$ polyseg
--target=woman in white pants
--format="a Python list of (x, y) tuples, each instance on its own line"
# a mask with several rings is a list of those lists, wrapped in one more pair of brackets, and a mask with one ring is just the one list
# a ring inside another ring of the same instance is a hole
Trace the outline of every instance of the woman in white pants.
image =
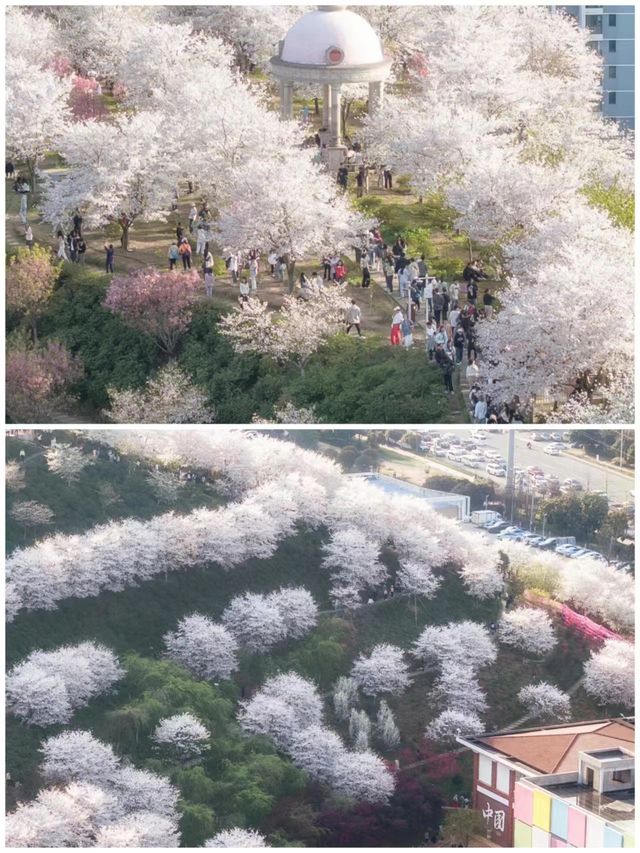
[(199, 226), (197, 229), (197, 236), (196, 255), (203, 255), (205, 249), (206, 241), (206, 233), (203, 227)]

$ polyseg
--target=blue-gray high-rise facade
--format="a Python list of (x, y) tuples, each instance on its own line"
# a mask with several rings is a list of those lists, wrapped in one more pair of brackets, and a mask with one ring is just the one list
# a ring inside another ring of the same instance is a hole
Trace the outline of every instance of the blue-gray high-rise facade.
[(634, 15), (635, 7), (630, 5), (618, 6), (563, 6), (559, 7), (576, 18), (580, 26), (589, 31), (591, 44), (602, 55), (604, 64), (602, 112), (604, 116), (616, 119), (625, 126), (634, 129), (635, 123), (635, 93), (634, 76), (635, 68)]

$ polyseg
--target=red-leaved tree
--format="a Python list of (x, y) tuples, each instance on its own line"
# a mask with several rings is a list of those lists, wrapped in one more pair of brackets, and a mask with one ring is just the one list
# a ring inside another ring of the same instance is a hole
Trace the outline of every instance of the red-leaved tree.
[(22, 347), (10, 349), (6, 357), (6, 408), (8, 417), (14, 422), (36, 422), (50, 419), (70, 404), (71, 400), (65, 389), (83, 376), (82, 363), (63, 346), (54, 340), (39, 348), (29, 349)]
[(92, 77), (75, 76), (73, 80), (73, 85), (70, 96), (70, 105), (74, 118), (80, 121), (91, 119), (99, 119), (108, 115), (108, 111), (104, 103), (102, 95), (98, 93), (98, 81)]
[(200, 292), (201, 284), (198, 273), (194, 270), (183, 273), (173, 271), (163, 272), (151, 267), (121, 276), (116, 276), (111, 280), (104, 303), (104, 307), (120, 316), (126, 324), (154, 337), (160, 348), (172, 355), (182, 334), (188, 329), (192, 316), (192, 307)]

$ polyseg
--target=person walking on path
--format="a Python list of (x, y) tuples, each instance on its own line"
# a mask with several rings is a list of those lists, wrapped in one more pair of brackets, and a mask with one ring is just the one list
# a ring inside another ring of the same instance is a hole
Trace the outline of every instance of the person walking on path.
[(57, 252), (57, 258), (64, 261), (69, 261), (66, 251), (66, 242), (64, 234), (60, 229), (57, 233), (57, 243), (58, 247)]
[(456, 364), (459, 365), (462, 363), (465, 340), (466, 339), (464, 331), (461, 325), (457, 325), (453, 334), (453, 344), (456, 355)]
[(436, 334), (438, 330), (437, 325), (434, 318), (432, 316), (426, 326), (425, 333), (426, 331), (426, 347), (429, 361), (433, 361), (435, 356), (436, 344)]
[(440, 369), (442, 374), (445, 391), (450, 394), (453, 393), (453, 383), (452, 379), (454, 370), (454, 365), (453, 360), (443, 345), (439, 343), (436, 348), (435, 359)]
[(235, 252), (231, 252), (227, 260), (228, 262), (227, 267), (230, 273), (232, 278), (232, 282), (235, 283), (238, 281), (238, 254)]
[(346, 314), (346, 330), (347, 336), (350, 332), (350, 329), (355, 326), (358, 336), (362, 338), (361, 327), (361, 310), (355, 300), (351, 299), (351, 304), (348, 308)]
[(203, 270), (206, 296), (210, 298), (213, 296), (213, 290), (215, 281), (214, 270), (214, 262), (212, 254), (209, 249), (209, 244), (207, 243), (204, 248), (203, 257)]
[(474, 419), (475, 423), (480, 424), (486, 423), (487, 417), (487, 405), (484, 394), (480, 394), (478, 400), (475, 405), (474, 410)]
[(176, 269), (177, 262), (180, 256), (178, 246), (175, 240), (170, 246), (168, 252), (169, 269), (172, 270)]
[(179, 248), (179, 252), (182, 259), (183, 266), (183, 270), (186, 271), (191, 269), (191, 261), (192, 251), (191, 246), (189, 242), (186, 238), (183, 238), (180, 244)]
[(404, 348), (410, 348), (413, 344), (413, 329), (411, 320), (408, 316), (404, 316), (401, 327), (402, 341)]
[(393, 282), (395, 271), (395, 265), (392, 256), (386, 255), (383, 262), (383, 271), (386, 283), (386, 287), (389, 293), (393, 292)]
[(255, 293), (257, 290), (257, 281), (259, 266), (258, 258), (254, 256), (249, 262), (249, 278), (251, 287), (251, 291)]
[(114, 259), (115, 253), (114, 248), (112, 243), (105, 243), (104, 247), (105, 253), (105, 263), (106, 273), (114, 274)]
[(206, 236), (205, 228), (203, 223), (199, 223), (196, 233), (197, 238), (196, 241), (196, 255), (202, 255), (204, 252), (205, 245), (207, 241)]
[(73, 224), (74, 230), (80, 237), (82, 234), (82, 230), (83, 218), (78, 208), (76, 208), (73, 218)]
[(390, 339), (391, 345), (400, 345), (402, 341), (402, 326), (404, 319), (404, 315), (402, 310), (398, 305), (395, 309), (392, 317)]
[(31, 225), (27, 225), (25, 232), (25, 241), (28, 248), (30, 251), (33, 247), (34, 240)]
[(483, 303), (484, 307), (485, 317), (488, 320), (492, 319), (493, 311), (494, 297), (489, 289), (485, 289), (483, 295)]
[(467, 366), (465, 373), (466, 378), (469, 384), (473, 384), (478, 380), (479, 374), (479, 369), (475, 361), (475, 359), (471, 358)]
[(362, 271), (362, 288), (369, 288), (371, 279), (370, 270), (368, 260), (363, 256)]
[(443, 316), (444, 300), (439, 288), (436, 287), (433, 294), (432, 300), (433, 308), (433, 312), (435, 317), (436, 323), (440, 324)]
[(196, 220), (198, 216), (198, 212), (195, 203), (192, 203), (189, 212), (189, 216), (188, 220), (190, 233), (193, 234), (194, 229)]
[(87, 245), (83, 237), (79, 236), (77, 240), (76, 246), (77, 258), (78, 263), (83, 264), (85, 263), (86, 257)]

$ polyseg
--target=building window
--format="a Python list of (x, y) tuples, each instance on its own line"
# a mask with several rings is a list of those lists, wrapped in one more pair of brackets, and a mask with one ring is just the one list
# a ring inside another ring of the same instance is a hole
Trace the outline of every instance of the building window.
[(608, 102), (611, 106), (616, 104), (616, 92), (608, 92)]
[(586, 27), (592, 34), (598, 35), (603, 33), (603, 20), (602, 15), (586, 15), (585, 21)]
[(621, 770), (619, 771), (614, 771), (612, 775), (612, 781), (627, 784), (631, 784), (631, 770)]
[(493, 762), (487, 757), (483, 755), (479, 755), (478, 780), (483, 783), (488, 785), (492, 785), (492, 776)]
[(617, 48), (616, 41), (617, 40), (609, 40), (608, 46), (610, 54), (611, 53), (615, 53)]
[(608, 17), (608, 22), (610, 27), (615, 27), (616, 25), (616, 14), (609, 14)]
[(616, 79), (617, 75), (617, 67), (615, 66), (609, 66), (608, 69), (608, 75), (609, 79)]
[(496, 788), (505, 793), (510, 793), (510, 771), (508, 767), (498, 762), (496, 765)]

